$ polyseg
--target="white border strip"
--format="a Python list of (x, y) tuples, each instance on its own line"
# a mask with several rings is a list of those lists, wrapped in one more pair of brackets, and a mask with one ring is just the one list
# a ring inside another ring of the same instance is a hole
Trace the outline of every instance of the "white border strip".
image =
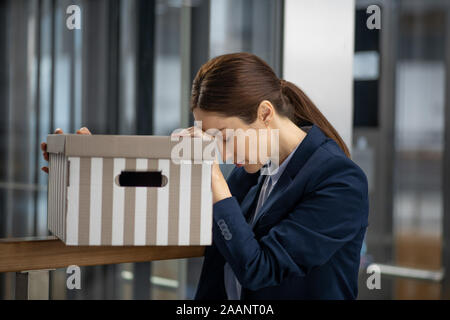
[[(147, 192), (148, 188), (144, 187), (135, 187), (135, 216), (134, 245), (145, 245), (146, 237), (146, 229), (147, 207)], [(136, 171), (148, 171), (148, 159), (136, 159)]]
[(202, 165), (202, 172), (201, 195), (201, 224), (200, 245), (210, 245), (212, 242), (212, 198), (211, 177), (212, 161), (205, 161)]
[(102, 220), (102, 204), (103, 162), (103, 158), (91, 158), (91, 175), (90, 198), (90, 211), (89, 234), (89, 245), (101, 245), (101, 234), (102, 230), (101, 226)]
[(124, 241), (124, 204), (125, 188), (118, 186), (115, 182), (115, 177), (121, 174), (121, 173), (125, 168), (125, 158), (114, 158), (113, 191), (113, 201), (112, 224), (112, 245), (123, 245)]
[(78, 245), (78, 228), (79, 216), (78, 218), (79, 210), (79, 197), (80, 163), (80, 158), (71, 157), (67, 160), (70, 162), (70, 185), (68, 188), (68, 197), (67, 220), (67, 233), (66, 244), (71, 245)]
[(157, 193), (157, 234), (156, 245), (168, 245), (168, 226), (169, 196), (170, 174), (170, 160), (166, 159), (158, 159), (158, 167), (167, 178), (168, 182), (165, 187), (158, 188)]
[(179, 224), (178, 228), (179, 232), (178, 237), (179, 241), (178, 242), (179, 245), (189, 245), (190, 235), (190, 218), (191, 196), (191, 177), (192, 161), (188, 160), (180, 160), (180, 178), (179, 185), (180, 183), (179, 196)]

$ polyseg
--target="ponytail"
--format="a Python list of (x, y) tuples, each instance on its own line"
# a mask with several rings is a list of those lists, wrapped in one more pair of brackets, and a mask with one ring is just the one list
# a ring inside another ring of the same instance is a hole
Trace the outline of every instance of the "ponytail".
[(257, 120), (258, 107), (264, 99), (272, 102), (277, 112), (287, 117), (298, 126), (310, 125), (315, 124), (328, 137), (334, 140), (349, 158), (350, 156), (349, 150), (338, 133), (304, 92), (292, 83), (284, 80), (280, 80), (271, 67), (264, 61), (253, 54), (244, 52), (221, 55), (210, 60), (203, 65), (198, 72), (193, 82), (191, 100), (191, 109), (199, 108), (205, 111), (217, 113), (226, 117), (237, 117), (250, 124)]
[(310, 125), (314, 124), (322, 130), (326, 136), (334, 140), (350, 159), (350, 153), (348, 148), (343, 140), (335, 129), (326, 118), (304, 92), (294, 84), (285, 80), (280, 80), (281, 92), (281, 98), (285, 106), (283, 106), (283, 110), (289, 109), (288, 114), (291, 120), (299, 126)]

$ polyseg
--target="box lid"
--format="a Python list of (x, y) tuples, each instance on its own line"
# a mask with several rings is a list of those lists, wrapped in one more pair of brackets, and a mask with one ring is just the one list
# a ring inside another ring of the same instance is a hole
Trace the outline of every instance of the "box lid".
[(50, 153), (61, 153), (67, 156), (84, 157), (112, 157), (135, 158), (156, 158), (178, 160), (214, 160), (216, 150), (214, 141), (207, 141), (197, 137), (146, 136), (142, 135), (128, 136), (130, 135), (90, 135), (68, 134), (50, 134), (47, 138), (47, 151)]

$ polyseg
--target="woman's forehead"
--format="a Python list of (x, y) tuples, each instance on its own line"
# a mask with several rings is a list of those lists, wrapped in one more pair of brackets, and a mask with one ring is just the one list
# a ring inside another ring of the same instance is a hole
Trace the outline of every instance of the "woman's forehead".
[(193, 114), (194, 112), (194, 117), (196, 122), (201, 122), (201, 128), (203, 131), (212, 130), (217, 130), (219, 131), (228, 128), (232, 128), (236, 125), (234, 117), (225, 117), (216, 113), (212, 112), (204, 111), (200, 109), (194, 109)]

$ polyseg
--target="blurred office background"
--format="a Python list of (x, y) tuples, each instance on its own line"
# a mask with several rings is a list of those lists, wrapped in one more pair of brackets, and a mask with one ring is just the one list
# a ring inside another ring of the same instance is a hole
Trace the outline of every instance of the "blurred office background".
[[(252, 52), (264, 59), (283, 77), (283, 0), (0, 0), (0, 238), (48, 235), (46, 215), (46, 175), (38, 169), (45, 164), (38, 145), (58, 127), (69, 133), (85, 125), (95, 134), (147, 134), (168, 135), (173, 129), (193, 125), (188, 105), (191, 83), (199, 67), (210, 58), (220, 54), (241, 51)], [(450, 1), (429, 0), (355, 1), (354, 43), (353, 132), (352, 157), (365, 171), (369, 179), (370, 203), (370, 223), (361, 259), (359, 299), (449, 299), (449, 276), (441, 271), (450, 265), (449, 233), (450, 227), (450, 102), (448, 77), (450, 70)], [(67, 290), (65, 268), (50, 272), (50, 299), (192, 299), (197, 285), (203, 258), (188, 259), (89, 267), (82, 267), (82, 290)], [(366, 267), (372, 263), (385, 264), (380, 290), (368, 290)], [(3, 273), (0, 277), (0, 299), (14, 299), (15, 274)], [(80, 31), (66, 28), (66, 7), (77, 4), (82, 10)], [(366, 25), (368, 5), (377, 4), (382, 10), (381, 30), (369, 30)]]

